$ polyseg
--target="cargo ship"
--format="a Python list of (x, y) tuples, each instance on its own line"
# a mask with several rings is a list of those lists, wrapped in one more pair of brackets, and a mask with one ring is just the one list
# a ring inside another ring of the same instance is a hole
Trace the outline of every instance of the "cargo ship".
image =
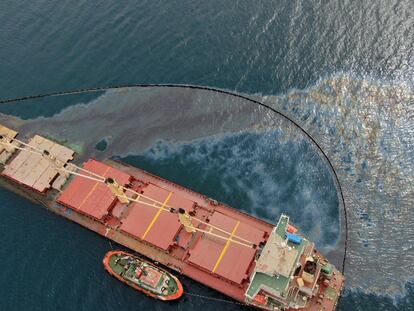
[(0, 125), (0, 141), (1, 185), (35, 202), (42, 204), (52, 211), (93, 231), (165, 267), (175, 271), (207, 286), (243, 304), (265, 310), (305, 310), (310, 311), (335, 310), (344, 284), (344, 275), (316, 249), (315, 244), (291, 224), (288, 215), (282, 215), (275, 225), (252, 216), (143, 170), (112, 159), (98, 160), (91, 158), (81, 162), (73, 150), (48, 138), (39, 135), (18, 139), (18, 132)]

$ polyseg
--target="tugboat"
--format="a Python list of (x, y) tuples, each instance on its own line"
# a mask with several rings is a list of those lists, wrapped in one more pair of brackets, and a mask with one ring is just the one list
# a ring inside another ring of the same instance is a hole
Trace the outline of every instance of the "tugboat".
[(106, 254), (103, 260), (103, 263), (107, 271), (119, 280), (135, 289), (144, 293), (149, 296), (157, 299), (166, 301), (173, 300), (180, 298), (183, 293), (183, 289), (182, 285), (178, 279), (170, 273), (139, 258), (123, 251), (111, 251)]

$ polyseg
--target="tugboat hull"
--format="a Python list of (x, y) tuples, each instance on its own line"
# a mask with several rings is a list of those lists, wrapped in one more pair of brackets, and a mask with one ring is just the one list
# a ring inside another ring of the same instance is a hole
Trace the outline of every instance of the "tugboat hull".
[[(177, 278), (168, 272), (150, 263), (128, 253), (121, 251), (111, 251), (106, 254), (103, 260), (104, 267), (108, 272), (120, 281), (149, 296), (164, 301), (175, 300), (181, 297), (184, 293), (182, 284), (180, 282)], [(118, 263), (121, 260), (128, 260), (129, 269), (123, 269), (122, 265)], [(126, 274), (132, 269), (135, 276), (131, 279)], [(139, 274), (135, 272), (139, 270)]]

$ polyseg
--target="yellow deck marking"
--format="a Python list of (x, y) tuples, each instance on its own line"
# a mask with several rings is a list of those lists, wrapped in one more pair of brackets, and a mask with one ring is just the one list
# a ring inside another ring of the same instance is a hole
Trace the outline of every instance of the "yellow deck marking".
[(148, 226), (145, 232), (142, 237), (142, 239), (146, 239), (145, 238), (157, 220), (163, 210), (168, 203), (173, 193), (174, 192), (170, 192), (166, 199), (165, 200), (160, 208), (158, 208), (158, 212), (157, 213), (154, 217), (151, 222)]
[(215, 265), (212, 271), (214, 274), (220, 264), (222, 260), (230, 245), (232, 237), (234, 236), (239, 226), (240, 222), (241, 221), (238, 221), (235, 226), (222, 251), (218, 259), (217, 260)]
[[(79, 207), (77, 208), (79, 209), (83, 206), (92, 193), (96, 190), (97, 186), (102, 182), (97, 181), (99, 182), (96, 182), (92, 189), (90, 191), (81, 203)], [(109, 167), (108, 167), (105, 172), (104, 172), (102, 176), (105, 177), (105, 176), (109, 170), (111, 168)]]

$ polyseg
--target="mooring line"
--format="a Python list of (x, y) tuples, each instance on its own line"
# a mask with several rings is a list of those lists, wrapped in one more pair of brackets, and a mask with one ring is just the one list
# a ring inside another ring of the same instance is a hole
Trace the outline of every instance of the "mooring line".
[(199, 298), (208, 300), (215, 301), (223, 303), (227, 303), (232, 304), (246, 306), (246, 304), (240, 302), (228, 300), (227, 299), (223, 299), (207, 296), (191, 293), (185, 292), (184, 294), (188, 296), (196, 297)]

